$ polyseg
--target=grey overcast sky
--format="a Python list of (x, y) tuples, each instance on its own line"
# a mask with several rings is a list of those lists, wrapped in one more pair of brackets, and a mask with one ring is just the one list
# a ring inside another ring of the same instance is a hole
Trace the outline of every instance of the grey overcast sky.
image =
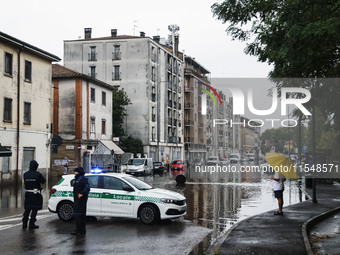
[(96, 1), (84, 0), (11, 0), (1, 2), (0, 29), (1, 31), (56, 55), (63, 60), (63, 41), (76, 39), (84, 37), (84, 27), (92, 27), (92, 37), (110, 36), (110, 29), (117, 29), (119, 35), (139, 35), (140, 30), (150, 37), (157, 35), (161, 37), (168, 37), (168, 25), (173, 24), (180, 26), (179, 37), (179, 49), (188, 55), (195, 58), (199, 63), (210, 71), (212, 77), (234, 78), (239, 77), (245, 78), (266, 77), (271, 69), (266, 63), (257, 62), (257, 58), (244, 55), (245, 44), (237, 41), (232, 41), (225, 31), (227, 26), (213, 16), (210, 6), (220, 0), (174, 0), (170, 1), (154, 0), (127, 0), (123, 1), (101, 0)]

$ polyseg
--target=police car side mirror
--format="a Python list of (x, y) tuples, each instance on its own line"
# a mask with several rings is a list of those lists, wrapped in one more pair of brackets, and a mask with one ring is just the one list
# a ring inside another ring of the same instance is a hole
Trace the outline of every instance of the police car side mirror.
[(123, 189), (125, 191), (131, 192), (135, 190), (131, 187), (129, 186), (124, 186)]

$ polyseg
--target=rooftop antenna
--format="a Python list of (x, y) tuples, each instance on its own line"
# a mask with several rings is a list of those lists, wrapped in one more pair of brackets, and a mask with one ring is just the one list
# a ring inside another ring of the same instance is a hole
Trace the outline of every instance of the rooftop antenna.
[(138, 20), (134, 20), (133, 33), (134, 37), (135, 36), (136, 28), (139, 26), (136, 25), (137, 21)]

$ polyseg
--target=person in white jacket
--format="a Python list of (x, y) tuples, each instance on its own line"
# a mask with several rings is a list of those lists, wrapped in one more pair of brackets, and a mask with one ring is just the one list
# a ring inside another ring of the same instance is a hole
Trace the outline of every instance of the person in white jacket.
[(273, 181), (274, 196), (278, 201), (278, 211), (274, 212), (274, 215), (283, 215), (283, 210), (282, 212), (283, 204), (283, 197), (284, 185), (284, 181), (286, 180), (279, 172), (275, 172), (274, 176), (270, 177)]

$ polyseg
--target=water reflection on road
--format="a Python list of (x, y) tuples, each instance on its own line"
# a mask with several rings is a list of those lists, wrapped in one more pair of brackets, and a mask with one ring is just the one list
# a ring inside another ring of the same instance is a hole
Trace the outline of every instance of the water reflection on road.
[[(270, 210), (277, 209), (277, 203), (272, 191), (271, 175), (267, 173), (241, 172), (234, 173), (228, 172), (211, 173), (195, 171), (194, 167), (186, 168), (185, 175), (188, 181), (183, 185), (177, 185), (175, 181), (175, 177), (178, 172), (169, 172), (162, 176), (152, 176), (138, 177), (156, 188), (163, 188), (179, 192), (187, 198), (187, 214), (184, 218), (193, 222), (198, 225), (212, 229), (212, 233), (200, 244), (196, 247), (191, 254), (196, 255), (205, 253), (209, 247), (221, 238), (236, 222), (256, 214)], [(23, 211), (23, 190), (21, 186), (17, 191), (12, 187), (2, 187), (0, 190), (0, 216), (6, 216), (14, 212)], [(304, 200), (298, 188), (297, 182), (288, 180), (285, 185), (284, 200), (285, 206), (293, 204)], [(42, 192), (44, 198), (45, 208), (49, 197), (49, 191), (50, 187), (58, 182), (60, 178), (55, 177), (49, 180), (49, 185), (46, 184)]]
[[(199, 225), (209, 228), (213, 230), (212, 234), (193, 250), (192, 255), (205, 254), (206, 250), (213, 244), (220, 240), (233, 225), (241, 220), (257, 214), (278, 208), (277, 201), (274, 197), (272, 188), (271, 173), (251, 172), (216, 172), (212, 173), (195, 171), (195, 167), (191, 167), (186, 169), (185, 175), (188, 181), (182, 186), (176, 185), (174, 178), (174, 172), (170, 172), (166, 178), (145, 178), (145, 181), (156, 187), (164, 188), (176, 191), (182, 193), (187, 199), (187, 214), (185, 218)], [(291, 180), (285, 181), (284, 206), (291, 205), (303, 201), (304, 197), (298, 187), (297, 181)], [(234, 165), (239, 169), (241, 165)], [(162, 181), (156, 180), (161, 179)]]

